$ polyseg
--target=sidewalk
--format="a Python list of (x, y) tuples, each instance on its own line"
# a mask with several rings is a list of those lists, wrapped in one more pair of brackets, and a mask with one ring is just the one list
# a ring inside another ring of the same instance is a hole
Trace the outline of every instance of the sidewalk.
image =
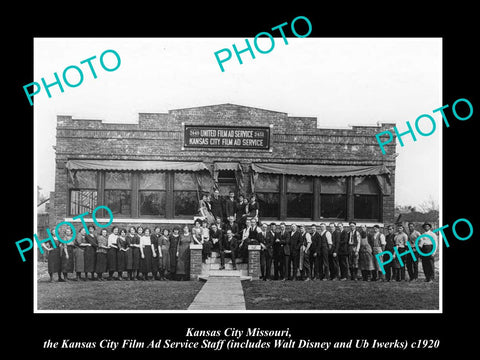
[(187, 310), (246, 310), (244, 295), (240, 278), (231, 276), (210, 276)]

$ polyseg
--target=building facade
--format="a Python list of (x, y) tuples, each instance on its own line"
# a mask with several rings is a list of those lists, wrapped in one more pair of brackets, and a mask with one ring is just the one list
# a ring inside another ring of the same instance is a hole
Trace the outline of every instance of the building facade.
[(394, 221), (395, 142), (386, 145), (387, 154), (383, 156), (374, 135), (391, 127), (395, 124), (382, 124), (378, 126), (354, 126), (350, 129), (323, 129), (317, 127), (317, 119), (313, 117), (291, 117), (287, 113), (231, 104), (208, 106), (171, 110), (167, 113), (140, 113), (138, 124), (105, 123), (98, 120), (81, 120), (66, 116), (57, 116), (56, 153), (56, 174), (53, 212), (50, 227), (86, 212), (91, 213), (98, 205), (106, 205), (113, 211), (115, 225), (124, 226), (133, 225), (162, 226), (190, 223), (197, 214), (200, 194), (218, 188), (223, 196), (232, 190), (237, 194), (257, 194), (261, 220), (305, 223), (355, 220), (359, 223), (390, 223)]

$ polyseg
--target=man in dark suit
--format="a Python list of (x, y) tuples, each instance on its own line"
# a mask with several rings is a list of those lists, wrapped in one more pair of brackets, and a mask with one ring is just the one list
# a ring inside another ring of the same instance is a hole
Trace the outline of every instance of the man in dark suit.
[(262, 223), (260, 234), (259, 232), (257, 236), (257, 240), (260, 244), (261, 248), (260, 256), (261, 274), (263, 280), (265, 281), (270, 278), (270, 271), (272, 259), (272, 247), (270, 242), (269, 244), (269, 238), (267, 238), (267, 225)]
[(237, 204), (234, 198), (234, 193), (235, 192), (231, 191), (229, 193), (229, 197), (225, 200), (224, 205), (224, 211), (225, 209), (224, 215), (227, 221), (230, 216), (234, 218), (237, 211), (236, 208), (237, 208)]
[(216, 189), (213, 196), (210, 201), (211, 207), (211, 211), (215, 219), (219, 219), (223, 220), (223, 207), (222, 200), (219, 195), (219, 191), (220, 190)]
[(338, 242), (338, 246), (334, 249), (333, 256), (338, 258), (339, 262), (340, 274), (340, 280), (344, 281), (348, 279), (349, 261), (349, 246), (348, 241), (349, 239), (348, 232), (345, 231), (342, 223), (338, 223), (337, 228), (340, 233)]
[[(340, 240), (341, 232), (337, 226), (336, 228), (334, 223), (330, 223), (329, 230), (332, 235), (332, 247), (329, 253), (329, 261), (331, 280), (340, 280), (340, 271), (338, 258), (337, 253), (338, 255), (338, 248)], [(335, 256), (332, 254), (336, 254)]]
[(223, 237), (223, 233), (222, 230), (218, 229), (217, 225), (214, 222), (211, 226), (210, 233), (210, 238), (209, 242), (211, 242), (211, 246), (210, 247), (212, 252), (216, 252), (220, 253), (222, 249), (221, 250), (222, 243), (221, 241)]
[(237, 223), (235, 221), (234, 223), (234, 218), (233, 216), (229, 216), (227, 219), (227, 223), (224, 226), (224, 230), (225, 232), (229, 230), (231, 230), (234, 237), (238, 239), (239, 237), (239, 228)]
[(320, 262), (319, 255), (317, 252), (320, 240), (320, 235), (317, 231), (317, 228), (315, 224), (312, 224), (310, 230), (311, 239), (312, 243), (310, 247), (309, 261), (310, 265), (310, 277), (312, 280), (316, 279), (320, 279)]
[(261, 231), (259, 225), (258, 227), (257, 222), (255, 218), (252, 218), (250, 221), (251, 225), (250, 228), (249, 237), (250, 243), (255, 244), (256, 244), (259, 242), (257, 241), (258, 233)]
[(300, 250), (302, 243), (301, 234), (296, 224), (292, 224), (290, 234), (290, 259), (292, 267), (292, 280), (297, 280), (297, 275), (299, 267), (300, 255)]
[(278, 233), (278, 237), (283, 248), (283, 262), (282, 260), (283, 266), (283, 280), (291, 280), (291, 271), (290, 256), (291, 252), (290, 247), (290, 233), (286, 230), (286, 226), (283, 221), (280, 225), (280, 232)]
[(233, 270), (236, 270), (236, 260), (238, 249), (238, 241), (233, 235), (232, 231), (230, 229), (226, 231), (226, 236), (222, 237), (220, 241), (220, 246), (221, 252), (220, 250), (221, 265), (220, 270), (225, 269), (225, 256), (231, 257)]
[(283, 278), (283, 247), (276, 231), (276, 224), (271, 222), (270, 228), (267, 234), (268, 241), (272, 243), (273, 251), (273, 256), (274, 278), (276, 280)]

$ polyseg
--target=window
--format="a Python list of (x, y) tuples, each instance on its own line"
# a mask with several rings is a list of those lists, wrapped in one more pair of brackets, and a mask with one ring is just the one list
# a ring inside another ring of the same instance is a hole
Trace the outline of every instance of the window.
[(379, 220), (380, 216), (380, 198), (378, 185), (374, 177), (359, 177), (354, 179), (354, 218), (358, 219)]
[(139, 173), (139, 211), (140, 216), (151, 216), (166, 217), (166, 173), (162, 172), (157, 172), (153, 173)]
[(257, 201), (259, 205), (259, 217), (268, 218), (279, 218), (279, 209), (280, 197), (279, 193), (280, 189), (280, 179), (278, 175), (274, 174), (264, 174), (260, 173), (255, 183), (255, 192), (257, 197)]
[(220, 194), (220, 196), (226, 196), (228, 197), (230, 191), (232, 191), (236, 193), (237, 184), (236, 183), (235, 172), (230, 170), (220, 170), (218, 174), (218, 186)]
[(313, 178), (304, 176), (287, 176), (287, 217), (298, 218), (312, 218), (313, 214)]
[(112, 212), (114, 216), (131, 216), (131, 194), (132, 174), (125, 172), (105, 172), (105, 204)]
[(199, 203), (198, 205), (197, 186), (196, 181), (193, 173), (174, 173), (174, 216), (193, 216), (198, 213)]
[(70, 172), (68, 179), (68, 183), (70, 199), (69, 215), (77, 215), (88, 212), (90, 215), (97, 206), (97, 176), (95, 171), (76, 171), (74, 172)]
[(321, 179), (320, 192), (320, 216), (324, 218), (347, 219), (347, 207), (346, 184), (346, 178), (334, 178), (326, 177)]

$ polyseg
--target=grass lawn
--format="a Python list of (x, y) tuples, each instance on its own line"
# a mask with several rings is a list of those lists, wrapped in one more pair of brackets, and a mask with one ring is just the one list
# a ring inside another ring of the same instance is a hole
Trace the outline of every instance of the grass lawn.
[(204, 283), (197, 281), (103, 281), (57, 282), (55, 273), (53, 283), (48, 282), (49, 277), (46, 271), (46, 263), (38, 262), (38, 271), (39, 275), (37, 286), (37, 292), (38, 310), (186, 310)]
[(254, 281), (252, 282), (242, 282), (247, 310), (437, 310), (439, 306), (439, 286), (438, 282), (425, 283), (424, 281), (412, 282), (405, 282), (323, 281), (310, 281), (306, 282), (298, 281)]

